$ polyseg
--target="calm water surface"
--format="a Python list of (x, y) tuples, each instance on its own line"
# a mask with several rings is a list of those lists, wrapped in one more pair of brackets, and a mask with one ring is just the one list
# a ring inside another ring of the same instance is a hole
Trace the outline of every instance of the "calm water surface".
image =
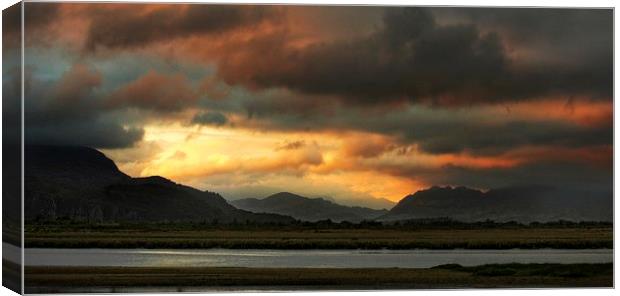
[(64, 249), (28, 248), (25, 254), (25, 265), (72, 266), (121, 266), (144, 267), (166, 266), (209, 267), (270, 267), (293, 268), (317, 268), (321, 267), (338, 268), (367, 268), (378, 267), (426, 268), (442, 264), (455, 263), (465, 266), (499, 263), (604, 263), (613, 261), (613, 249), (578, 250), (546, 249), (526, 250), (522, 249), (502, 250), (335, 250), (240, 250), (218, 249), (195, 250), (151, 249)]

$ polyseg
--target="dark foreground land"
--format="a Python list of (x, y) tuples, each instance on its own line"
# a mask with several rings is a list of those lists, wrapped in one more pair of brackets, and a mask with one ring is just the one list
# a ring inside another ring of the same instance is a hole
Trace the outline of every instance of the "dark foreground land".
[(179, 249), (190, 248), (196, 249), (213, 248), (246, 249), (414, 249), (418, 248), (433, 249), (450, 249), (459, 248), (472, 249), (551, 248), (576, 249), (613, 248), (613, 228), (609, 225), (574, 225), (505, 226), (479, 227), (464, 226), (454, 227), (423, 226), (417, 227), (356, 227), (348, 228), (337, 225), (307, 228), (297, 226), (293, 227), (261, 227), (237, 226), (215, 227), (150, 225), (97, 226), (47, 225), (43, 226), (26, 225), (25, 244), (28, 248), (167, 248)]
[(309, 290), (334, 289), (350, 290), (377, 289), (471, 288), (514, 288), (537, 287), (613, 287), (613, 264), (508, 264), (465, 267), (458, 265), (444, 265), (426, 269), (370, 268), (359, 269), (287, 268), (180, 268), (156, 267), (152, 268), (82, 267), (26, 267), (25, 274), (26, 292), (86, 292), (99, 291), (106, 292), (122, 291), (127, 288), (162, 291), (184, 291), (235, 290), (249, 289), (258, 290), (290, 290), (305, 289)]

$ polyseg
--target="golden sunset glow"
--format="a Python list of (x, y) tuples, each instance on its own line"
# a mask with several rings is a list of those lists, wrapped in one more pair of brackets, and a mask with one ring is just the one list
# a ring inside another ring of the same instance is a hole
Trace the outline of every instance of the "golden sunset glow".
[[(595, 22), (592, 28), (578, 24), (586, 18), (601, 20), (594, 12), (586, 17), (569, 10), (557, 20), (568, 27), (562, 30), (536, 20), (558, 16), (526, 10), (511, 12), (531, 21), (538, 37), (532, 37), (532, 28), (501, 18), (484, 18), (477, 9), (370, 7), (333, 7), (257, 5), (87, 4), (36, 4), (54, 23), (32, 22), (27, 27), (28, 87), (27, 139), (33, 143), (82, 145), (97, 148), (114, 160), (121, 170), (134, 177), (157, 175), (204, 190), (215, 191), (230, 199), (265, 196), (282, 191), (341, 200), (401, 199), (407, 195), (434, 185), (468, 186), (483, 189), (523, 184), (608, 188), (611, 168), (613, 109), (610, 75), (610, 35)], [(598, 44), (602, 46), (576, 48), (574, 44)]]

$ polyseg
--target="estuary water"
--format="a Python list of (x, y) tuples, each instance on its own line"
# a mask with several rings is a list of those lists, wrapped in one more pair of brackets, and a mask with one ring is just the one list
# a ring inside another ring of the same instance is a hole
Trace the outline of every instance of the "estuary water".
[(25, 252), (25, 264), (32, 266), (88, 266), (139, 267), (253, 267), (262, 268), (266, 267), (283, 268), (383, 268), (395, 267), (402, 268), (426, 268), (444, 264), (454, 263), (466, 266), (499, 263), (605, 263), (613, 261), (613, 249), (572, 250), (564, 249), (521, 249), (499, 250), (426, 250), (422, 249), (412, 250), (249, 250), (214, 249), (196, 250), (156, 249), (75, 249), (29, 248)]

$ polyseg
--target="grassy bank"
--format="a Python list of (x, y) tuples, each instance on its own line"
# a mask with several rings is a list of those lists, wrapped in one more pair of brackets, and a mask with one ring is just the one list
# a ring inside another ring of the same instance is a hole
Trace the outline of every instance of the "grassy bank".
[(611, 287), (613, 283), (613, 265), (609, 264), (519, 264), (487, 265), (472, 267), (463, 267), (456, 265), (447, 265), (426, 269), (373, 268), (355, 269), (301, 268), (171, 268), (164, 267), (150, 268), (86, 267), (27, 267), (25, 280), (27, 292), (91, 291), (91, 287), (200, 287), (205, 290), (238, 289), (245, 287), (256, 289), (388, 289), (504, 287)]
[(47, 229), (27, 229), (25, 240), (26, 247), (73, 248), (194, 248), (269, 249), (411, 249), (419, 248), (442, 249), (463, 248), (467, 249), (554, 248), (579, 249), (598, 248), (613, 248), (613, 232), (611, 227), (568, 228), (546, 228), (454, 229), (301, 229), (284, 230), (272, 229), (262, 230), (258, 229), (248, 230), (238, 229), (157, 230), (125, 228), (121, 229), (75, 229), (71, 231), (51, 231)]

